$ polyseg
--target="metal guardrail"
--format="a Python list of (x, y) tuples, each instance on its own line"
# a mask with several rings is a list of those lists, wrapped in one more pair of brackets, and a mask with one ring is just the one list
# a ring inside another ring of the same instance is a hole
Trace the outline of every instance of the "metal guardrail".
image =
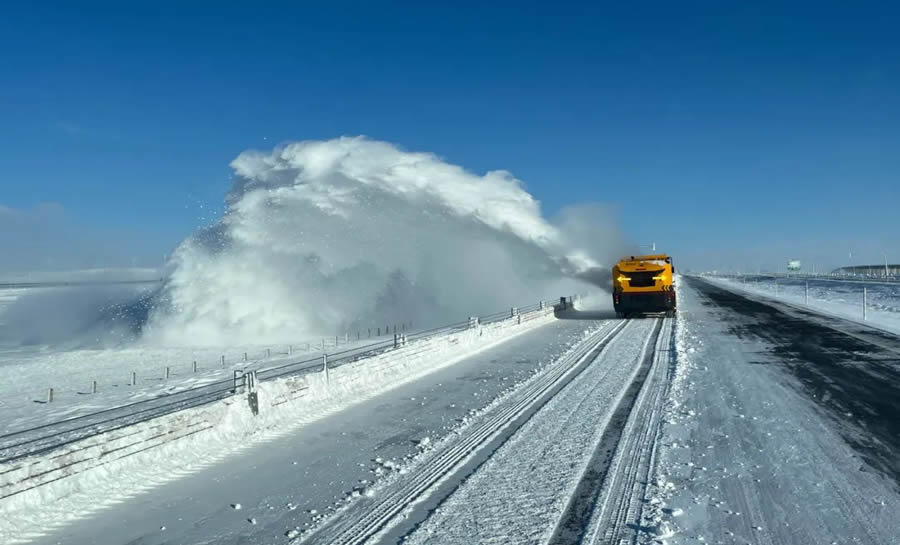
[[(230, 397), (239, 390), (236, 379), (230, 378), (199, 386), (63, 420), (0, 435), (0, 463), (8, 463), (28, 457), (47, 453), (86, 438), (117, 430), (186, 409), (203, 406)], [(368, 358), (398, 347), (398, 335), (393, 338), (307, 359), (256, 370), (257, 381), (267, 381), (290, 376), (296, 376), (323, 371), (326, 359), (328, 368), (335, 368), (364, 358)], [(474, 322), (470, 319), (459, 322), (402, 336), (406, 342), (426, 339), (468, 329)], [(552, 307), (539, 303), (479, 317), (475, 323), (489, 324)]]
[(759, 273), (718, 273), (714, 274), (706, 273), (701, 274), (698, 276), (706, 276), (726, 278), (745, 279), (764, 278), (798, 280), (844, 281), (842, 282), (900, 284), (900, 276), (892, 275), (887, 276), (881, 275), (858, 275), (819, 273), (773, 273), (761, 272)]

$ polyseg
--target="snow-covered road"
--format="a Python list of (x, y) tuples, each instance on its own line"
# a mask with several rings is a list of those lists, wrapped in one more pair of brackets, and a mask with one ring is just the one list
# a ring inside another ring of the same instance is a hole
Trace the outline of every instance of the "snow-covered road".
[(834, 329), (855, 326), (811, 315), (796, 316), (692, 279), (682, 285), (679, 296), (678, 364), (670, 398), (651, 502), (655, 504), (655, 513), (648, 513), (645, 526), (662, 526), (671, 531), (669, 544), (734, 543), (749, 544), (900, 544), (898, 483), (892, 467), (899, 458), (896, 430), (900, 421), (897, 355), (857, 337)]
[[(550, 538), (601, 439), (626, 388), (635, 378), (645, 353), (653, 350), (652, 342), (660, 321), (648, 319), (625, 322), (625, 328), (602, 353), (533, 417), (454, 493), (409, 538), (408, 543), (544, 543)], [(595, 489), (586, 492), (596, 497)]]
[(60, 527), (35, 543), (95, 544), (142, 543), (286, 543), (289, 531), (305, 528), (375, 484), (411, 467), (412, 460), (455, 428), (464, 426), (501, 394), (551, 364), (592, 331), (613, 326), (609, 321), (560, 320), (403, 386), (305, 426), (287, 436), (254, 447), (224, 461)]

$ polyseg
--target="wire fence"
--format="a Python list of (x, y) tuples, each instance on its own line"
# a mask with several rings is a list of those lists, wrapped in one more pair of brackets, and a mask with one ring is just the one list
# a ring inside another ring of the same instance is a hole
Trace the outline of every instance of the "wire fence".
[[(232, 377), (174, 392), (166, 393), (147, 399), (113, 407), (74, 417), (0, 435), (0, 463), (6, 464), (28, 457), (47, 453), (86, 438), (113, 431), (186, 409), (203, 406), (229, 397), (239, 392), (245, 370), (237, 369)], [(550, 308), (543, 302), (508, 310), (409, 334), (396, 333), (390, 338), (330, 353), (323, 353), (311, 358), (276, 365), (255, 370), (257, 380), (265, 381), (323, 371), (325, 367), (334, 368), (398, 348), (410, 342), (419, 341), (468, 329), (476, 325), (485, 325), (509, 319), (517, 319), (522, 322), (532, 318), (535, 311)]]

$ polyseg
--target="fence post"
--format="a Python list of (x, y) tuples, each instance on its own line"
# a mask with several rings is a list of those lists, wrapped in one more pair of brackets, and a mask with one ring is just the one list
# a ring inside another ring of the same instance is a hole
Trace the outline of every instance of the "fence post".
[(864, 286), (863, 291), (863, 321), (867, 320), (867, 287)]
[(380, 336), (381, 334), (381, 329), (379, 326), (377, 329), (377, 336)]
[(131, 377), (131, 381), (130, 385), (134, 386), (135, 384), (136, 386), (136, 372), (132, 372)]
[(221, 357), (221, 362), (223, 369), (225, 366), (225, 357), (223, 354)]
[(371, 338), (371, 328), (368, 328), (368, 337)]
[(192, 370), (195, 374), (197, 371), (197, 363), (195, 359), (192, 363)]
[(338, 346), (339, 342), (339, 338), (336, 334), (335, 339), (335, 346)]
[(171, 367), (167, 366), (165, 368), (165, 380), (168, 380), (170, 375), (170, 368)]
[(48, 388), (47, 399), (47, 403), (51, 403), (53, 401), (54, 389), (52, 388)]
[(95, 380), (92, 381), (91, 393), (93, 394), (97, 393), (97, 381)]
[(244, 352), (244, 360), (245, 362), (248, 361), (248, 357), (247, 352)]
[(326, 384), (327, 386), (329, 383), (328, 362), (327, 358), (327, 354), (323, 353), (322, 357), (323, 359), (323, 371), (325, 376)]

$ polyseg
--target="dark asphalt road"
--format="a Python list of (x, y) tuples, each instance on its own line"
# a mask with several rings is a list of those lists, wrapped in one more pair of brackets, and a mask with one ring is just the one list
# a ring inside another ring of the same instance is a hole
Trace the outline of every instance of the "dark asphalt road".
[(699, 278), (691, 277), (687, 281), (702, 294), (704, 305), (721, 307), (721, 318), (735, 335), (745, 338), (756, 337), (766, 341), (772, 346), (770, 355), (762, 355), (759, 363), (782, 365), (797, 377), (804, 393), (825, 411), (836, 424), (842, 435), (868, 465), (892, 479), (900, 487), (900, 338), (863, 325), (825, 316), (772, 301), (743, 296), (711, 284)]

